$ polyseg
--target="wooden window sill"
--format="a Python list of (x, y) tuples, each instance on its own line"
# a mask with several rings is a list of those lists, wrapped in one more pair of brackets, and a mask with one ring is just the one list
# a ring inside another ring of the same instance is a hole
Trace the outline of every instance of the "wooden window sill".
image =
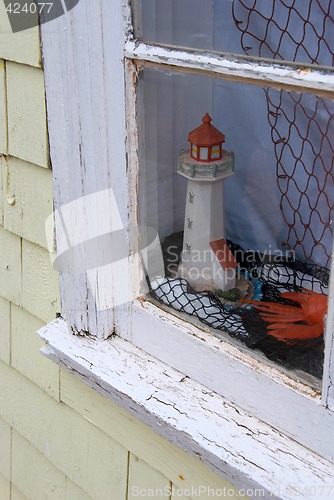
[(264, 498), (290, 499), (294, 493), (301, 498), (309, 498), (309, 491), (328, 492), (334, 489), (334, 464), (312, 452), (212, 391), (194, 381), (121, 338), (115, 336), (107, 340), (76, 336), (69, 332), (66, 322), (61, 318), (40, 329), (38, 333), (46, 343), (40, 352), (66, 370), (149, 426), (160, 435), (201, 460), (213, 471), (240, 489), (264, 489)]

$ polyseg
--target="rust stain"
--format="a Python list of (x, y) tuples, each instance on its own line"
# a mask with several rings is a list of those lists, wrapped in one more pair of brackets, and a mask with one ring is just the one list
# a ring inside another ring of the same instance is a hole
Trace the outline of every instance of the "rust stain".
[(178, 476), (180, 480), (185, 480), (184, 476), (181, 474)]
[(310, 73), (311, 69), (307, 67), (302, 67), (298, 69), (297, 72), (299, 74), (306, 74)]

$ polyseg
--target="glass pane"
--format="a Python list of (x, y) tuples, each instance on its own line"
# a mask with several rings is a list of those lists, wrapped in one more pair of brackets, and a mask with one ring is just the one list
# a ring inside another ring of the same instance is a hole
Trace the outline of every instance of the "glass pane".
[[(153, 234), (146, 228), (153, 228), (159, 235), (165, 268), (154, 274), (148, 271), (153, 297), (171, 308), (184, 312), (210, 326), (216, 335), (234, 339), (251, 349), (255, 349), (282, 366), (321, 378), (323, 361), (323, 323), (327, 305), (329, 268), (332, 243), (331, 212), (334, 200), (333, 152), (334, 148), (334, 102), (306, 94), (299, 94), (186, 74), (174, 74), (147, 68), (140, 73), (138, 97), (145, 116), (139, 129), (140, 145), (139, 205), (142, 247), (150, 246), (145, 234)], [(208, 162), (192, 156), (189, 150), (199, 150), (201, 145), (210, 148), (210, 140), (217, 148), (217, 140), (224, 147), (219, 158)]]
[(334, 3), (330, 0), (179, 0), (134, 0), (135, 36), (146, 41), (237, 54), (308, 64), (318, 64), (326, 66), (333, 66), (334, 50), (332, 40), (334, 28)]

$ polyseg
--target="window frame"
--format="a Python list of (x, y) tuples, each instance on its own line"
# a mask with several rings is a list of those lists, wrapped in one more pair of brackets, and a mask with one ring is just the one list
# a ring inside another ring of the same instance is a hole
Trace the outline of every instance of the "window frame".
[[(264, 84), (289, 89), (301, 88), (326, 97), (334, 95), (334, 76), (332, 72), (314, 68), (306, 69), (301, 65), (278, 64), (273, 67), (266, 61), (256, 62), (240, 57), (232, 58), (195, 50), (163, 47), (133, 40), (130, 5), (127, 0), (101, 0), (94, 10), (89, 7), (89, 0), (81, 0), (76, 8), (65, 16), (41, 26), (46, 86), (50, 141), (50, 151), (54, 174), (55, 209), (61, 209), (64, 204), (106, 188), (112, 188), (117, 192), (120, 214), (129, 224), (137, 224), (138, 143), (137, 122), (143, 118), (136, 115), (136, 83), (140, 67), (144, 65), (211, 75), (258, 84)], [(243, 348), (233, 344), (230, 340), (213, 336), (207, 326), (191, 323), (184, 317), (143, 298), (103, 311), (97, 310), (88, 286), (84, 255), (79, 263), (80, 273), (73, 275), (60, 274), (62, 315), (67, 321), (69, 332), (105, 339), (115, 334), (138, 348), (230, 401), (280, 432), (327, 459), (334, 460), (334, 436), (332, 432), (334, 421), (334, 361), (332, 356), (334, 340), (334, 284), (332, 279), (327, 320), (325, 368), (322, 394), (266, 362), (246, 353)], [(141, 277), (139, 260), (135, 258), (136, 278), (131, 280), (132, 266), (123, 282), (137, 296)], [(68, 238), (60, 216), (56, 217), (57, 248), (66, 248)], [(138, 257), (138, 241), (133, 240), (128, 255)], [(86, 215), (74, 207), (73, 219), (82, 219)], [(113, 216), (105, 205), (95, 210), (104, 209), (106, 218)], [(210, 359), (210, 370), (203, 366), (203, 359)], [(96, 351), (102, 345), (96, 342)], [(117, 291), (117, 278), (113, 286)], [(51, 325), (50, 332), (57, 331)]]
[[(124, 336), (134, 344), (169, 365), (180, 370), (188, 376), (238, 404), (248, 411), (312, 449), (326, 455), (334, 443), (329, 439), (330, 431), (326, 424), (320, 427), (320, 435), (315, 436), (304, 416), (312, 411), (317, 422), (333, 421), (333, 361), (330, 353), (333, 348), (333, 309), (329, 307), (326, 325), (326, 351), (324, 373), (321, 394), (309, 389), (303, 381), (298, 381), (278, 368), (237, 346), (231, 344), (228, 339), (217, 340), (205, 332), (213, 331), (199, 322), (195, 325), (186, 320), (186, 315), (177, 314), (141, 299), (135, 301), (132, 320), (137, 316), (142, 319), (125, 330), (133, 332)], [(231, 80), (288, 90), (311, 92), (320, 97), (334, 97), (334, 71), (292, 63), (278, 63), (246, 57), (219, 55), (200, 50), (151, 44), (129, 38), (125, 45), (127, 101), (128, 105), (129, 159), (134, 176), (137, 182), (139, 167), (136, 126), (140, 126), (141, 115), (140, 106), (136, 106), (136, 91), (134, 83), (141, 68), (148, 67), (170, 71), (181, 71), (224, 78)], [(201, 359), (210, 359), (211, 374), (197, 369)], [(158, 321), (170, 324), (169, 329), (161, 329), (157, 339)], [(261, 385), (261, 398), (252, 399), (257, 384)], [(334, 295), (332, 278), (328, 303)], [(295, 410), (286, 415), (282, 409), (290, 407)], [(227, 380), (221, 381), (220, 373), (228, 374)], [(133, 221), (137, 220), (138, 214), (134, 205)], [(321, 443), (322, 439), (326, 447), (330, 440), (330, 445), (326, 452)], [(118, 330), (123, 337), (121, 323)], [(186, 351), (188, 359), (183, 358)]]

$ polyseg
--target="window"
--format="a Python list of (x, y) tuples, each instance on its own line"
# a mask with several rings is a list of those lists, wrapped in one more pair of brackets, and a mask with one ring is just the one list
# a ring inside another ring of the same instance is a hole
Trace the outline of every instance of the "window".
[[(136, 1), (134, 5), (137, 40), (133, 36), (127, 2), (101, 2), (99, 15), (92, 16), (89, 28), (83, 20), (87, 14), (83, 5), (72, 12), (70, 20), (57, 20), (57, 44), (53, 42), (54, 33), (45, 25), (42, 29), (48, 91), (62, 96), (65, 103), (80, 103), (66, 107), (49, 97), (50, 145), (55, 178), (57, 250), (60, 256), (70, 250), (71, 267), (60, 267), (63, 315), (74, 332), (104, 338), (115, 334), (249, 412), (264, 422), (324, 457), (333, 458), (333, 401), (331, 352), (333, 340), (333, 308), (330, 300), (328, 313), (322, 393), (314, 378), (287, 373), (266, 361), (257, 352), (251, 353), (225, 335), (214, 335), (210, 326), (143, 295), (144, 274), (140, 256), (149, 242), (155, 248), (155, 234), (147, 234), (149, 226), (166, 236), (179, 230), (185, 221), (191, 231), (195, 220), (190, 213), (186, 218), (179, 207), (195, 202), (196, 191), (186, 192), (186, 182), (175, 183), (177, 166), (175, 160), (187, 141), (186, 133), (196, 128), (207, 111), (227, 141), (235, 139), (230, 151), (236, 154), (234, 179), (250, 163), (253, 175), (265, 182), (256, 157), (252, 164), (254, 128), (249, 127), (250, 120), (242, 120), (242, 109), (252, 109), (248, 103), (259, 103), (267, 113), (267, 135), (272, 133), (271, 151), (277, 158), (277, 169), (283, 167), (281, 137), (289, 130), (293, 136), (284, 154), (290, 156), (295, 152), (288, 147), (297, 134), (290, 115), (286, 115), (286, 129), (276, 130), (274, 111), (278, 99), (285, 100), (299, 112), (298, 95), (316, 107), (316, 116), (331, 108), (334, 85), (333, 73), (326, 58), (323, 67), (305, 65), (311, 61), (301, 47), (295, 59), (304, 65), (288, 62), (295, 58), (289, 54), (278, 61), (268, 61), (262, 57), (273, 57), (266, 41), (256, 54), (242, 55), (245, 48), (251, 47), (249, 39), (259, 42), (254, 35), (242, 31), (247, 24), (240, 24), (240, 12), (234, 9), (242, 2), (221, 2), (220, 7), (229, 8), (230, 19), (214, 11), (212, 2), (191, 2), (191, 20), (202, 21), (201, 29), (187, 30), (179, 26), (180, 14), (171, 11), (176, 2), (150, 2), (148, 9)], [(221, 47), (206, 38), (205, 33), (217, 33), (212, 27), (223, 18), (224, 26), (235, 26), (240, 47), (237, 51), (225, 44), (232, 43), (225, 29)], [(210, 146), (194, 143), (193, 154), (203, 160), (220, 153), (219, 142)], [(246, 245), (256, 249), (258, 244), (257, 236), (248, 231)], [(161, 27), (155, 30), (156, 37), (146, 31), (154, 26), (147, 16), (155, 12), (154, 18)], [(330, 257), (327, 242), (315, 258)], [(158, 11), (165, 8), (174, 21), (166, 27), (167, 11), (159, 18)], [(214, 111), (218, 104), (227, 110), (221, 114), (221, 125)], [(257, 19), (259, 10), (245, 13), (247, 19)], [(261, 194), (264, 203), (270, 203), (271, 191)], [(273, 15), (267, 11), (262, 16), (269, 25)], [(243, 211), (230, 200), (229, 211)], [(176, 7), (183, 6), (190, 12), (189, 2), (178, 2)], [(278, 177), (282, 193), (287, 178)], [(80, 39), (80, 58), (73, 44)], [(263, 139), (262, 149), (270, 148), (267, 140)], [(329, 12), (325, 12), (326, 23), (332, 22)], [(118, 296), (125, 289), (127, 301)], [(238, 184), (233, 195), (239, 200)], [(257, 129), (264, 125), (260, 120), (255, 123)], [(290, 240), (299, 238), (292, 230)], [(50, 63), (50, 53), (58, 64)], [(64, 26), (66, 22), (67, 36), (63, 38)], [(293, 7), (293, 15), (297, 17), (297, 7)], [(333, 236), (325, 231), (327, 240)], [(138, 232), (138, 221), (143, 227)], [(304, 167), (297, 162), (296, 169)], [(127, 249), (126, 255), (118, 250)]]
[[(322, 131), (330, 126), (330, 118), (326, 110), (331, 108), (331, 101), (311, 94), (300, 94), (236, 82), (228, 82), (204, 76), (143, 68), (138, 86), (142, 95), (145, 120), (143, 127), (143, 158), (139, 168), (139, 214), (141, 226), (153, 227), (161, 239), (165, 263), (166, 280), (150, 280), (155, 299), (202, 321), (220, 333), (227, 330), (231, 338), (237, 338), (251, 349), (264, 352), (268, 358), (299, 372), (297, 377), (302, 377), (302, 371), (315, 377), (314, 384), (322, 377), (323, 353), (323, 318), (327, 305), (328, 282), (329, 272), (327, 268), (332, 247), (330, 217), (332, 177), (331, 173), (332, 152)], [(323, 312), (319, 316), (319, 327), (317, 331), (306, 325), (284, 323), (278, 327), (279, 318), (297, 311), (280, 304), (280, 292), (297, 300), (322, 301)], [(275, 303), (268, 313), (258, 314), (257, 307), (240, 301), (254, 298), (261, 307), (269, 307), (258, 300)], [(298, 341), (282, 342), (280, 335), (296, 335)], [(275, 330), (269, 330), (261, 316), (273, 320)], [(309, 294), (294, 295), (299, 287), (310, 288)], [(182, 277), (193, 287), (192, 293), (183, 289)], [(283, 101), (273, 118), (274, 100)], [(230, 240), (231, 250), (223, 245), (226, 237)], [(212, 158), (211, 149), (216, 148), (217, 158)], [(308, 340), (300, 337), (310, 334), (315, 336)], [(220, 295), (203, 294), (204, 289)], [(216, 262), (211, 244), (220, 260)], [(222, 142), (224, 155), (218, 155)], [(308, 131), (306, 137), (300, 137), (304, 129)], [(156, 272), (164, 277), (164, 268)], [(225, 137), (213, 124), (225, 132)], [(192, 130), (196, 120), (199, 126)], [(193, 153), (194, 142), (198, 152)], [(213, 121), (206, 110), (214, 117)]]
[[(229, 190), (225, 186), (227, 221), (232, 219), (234, 226), (229, 229), (236, 242), (243, 243), (246, 249), (280, 251), (280, 255), (297, 255), (298, 260), (318, 266), (321, 271), (329, 267), (332, 244), (332, 231), (330, 225), (333, 148), (327, 133), (332, 126), (332, 102), (327, 98), (332, 70), (270, 63), (262, 57), (327, 66), (331, 65), (331, 49), (319, 33), (318, 55), (312, 57), (306, 49), (313, 44), (313, 37), (297, 43), (299, 26), (304, 24), (316, 34), (320, 19), (332, 24), (330, 11), (320, 12), (312, 1), (308, 14), (302, 10), (297, 13), (297, 6), (276, 5), (277, 14), (268, 11), (268, 3), (258, 1), (248, 11), (242, 2), (221, 2), (219, 8), (224, 9), (225, 16), (216, 14), (217, 6), (207, 2), (191, 3), (192, 16), (188, 16), (190, 5), (186, 1), (176, 4), (153, 2), (149, 4), (136, 2), (136, 21), (144, 30), (136, 29), (143, 43), (128, 41), (126, 48), (127, 57), (135, 59), (136, 69), (140, 69), (138, 107), (140, 119), (143, 105), (144, 122), (139, 122), (139, 134), (144, 130), (140, 148), (139, 174), (142, 223), (156, 228), (161, 238), (172, 237), (183, 229), (185, 190), (188, 189), (188, 202), (193, 204), (194, 194), (176, 175), (177, 155), (186, 142), (187, 134), (206, 111), (212, 112), (224, 133), (229, 130), (231, 148), (238, 156), (237, 179)], [(162, 353), (157, 345), (162, 339), (145, 327), (145, 332), (132, 334), (135, 343), (181, 369), (185, 361), (176, 362), (177, 354), (168, 355), (164, 339)], [(293, 347), (287, 348), (292, 364), (296, 361), (297, 380), (303, 379), (301, 369), (321, 379), (322, 347), (313, 345), (307, 367), (298, 364), (303, 356), (300, 350), (292, 362)], [(200, 319), (197, 306), (184, 306), (183, 300), (177, 300), (182, 291), (159, 286), (156, 298), (176, 309), (193, 314)], [(208, 48), (221, 50), (231, 47), (233, 37), (234, 52), (260, 57), (256, 60), (207, 53)], [(195, 374), (190, 366), (189, 373), (217, 390), (218, 382), (212, 382), (210, 374)], [(193, 144), (191, 154), (206, 162), (208, 151)], [(201, 43), (194, 43), (192, 36), (199, 33), (191, 24), (201, 19)], [(289, 37), (287, 19), (291, 23), (293, 17), (296, 23), (296, 34)], [(225, 33), (219, 37), (218, 18), (225, 21)], [(174, 45), (205, 48), (206, 51), (183, 49)], [(302, 287), (306, 284), (309, 265), (304, 268)], [(322, 292), (326, 292), (328, 276), (318, 282), (323, 284)], [(184, 252), (191, 252), (191, 243), (184, 241)], [(306, 376), (307, 383), (317, 387), (317, 381)], [(267, 30), (265, 40), (260, 40), (261, 27)], [(194, 224), (193, 217), (186, 217), (186, 227)], [(319, 83), (323, 77), (328, 83), (320, 90)], [(267, 357), (275, 357), (270, 346)], [(246, 39), (254, 42), (252, 46), (246, 46)], [(233, 390), (228, 394), (233, 400), (236, 396)], [(280, 50), (272, 50), (276, 42)], [(177, 25), (186, 19), (181, 28)], [(277, 358), (284, 356), (281, 350)], [(235, 50), (238, 39), (239, 50)], [(219, 368), (215, 376), (219, 378)]]

